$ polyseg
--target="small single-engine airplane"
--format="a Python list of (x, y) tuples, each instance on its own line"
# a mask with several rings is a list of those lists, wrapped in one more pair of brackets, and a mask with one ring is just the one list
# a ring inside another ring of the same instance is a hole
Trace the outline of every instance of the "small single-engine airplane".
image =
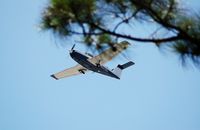
[(130, 61), (122, 65), (119, 65), (115, 68), (111, 70), (102, 65), (111, 60), (120, 53), (124, 50), (130, 45), (127, 41), (123, 41), (123, 42), (116, 44), (112, 47), (104, 51), (100, 54), (96, 56), (92, 56), (92, 55), (87, 53), (85, 54), (81, 53), (76, 50), (74, 50), (75, 44), (70, 51), (70, 56), (79, 64), (73, 67), (62, 71), (52, 75), (50, 76), (56, 79), (56, 80), (67, 77), (80, 74), (85, 74), (85, 72), (89, 70), (94, 72), (102, 74), (108, 76), (118, 79), (120, 79), (120, 77), (122, 70), (130, 66), (134, 65), (134, 62)]

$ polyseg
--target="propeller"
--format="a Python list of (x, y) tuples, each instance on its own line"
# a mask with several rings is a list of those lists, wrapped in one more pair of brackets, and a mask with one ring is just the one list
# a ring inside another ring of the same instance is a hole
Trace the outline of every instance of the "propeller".
[(71, 49), (72, 51), (74, 49), (75, 45), (76, 44), (74, 44)]
[(74, 52), (73, 51), (75, 47), (75, 44), (74, 44), (71, 49), (70, 52)]

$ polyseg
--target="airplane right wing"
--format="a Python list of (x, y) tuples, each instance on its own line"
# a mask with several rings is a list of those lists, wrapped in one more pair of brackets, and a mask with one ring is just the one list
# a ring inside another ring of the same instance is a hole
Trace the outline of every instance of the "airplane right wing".
[(88, 70), (86, 68), (80, 65), (76, 65), (76, 66), (69, 68), (55, 74), (54, 74), (50, 76), (57, 80), (63, 78), (73, 76), (74, 75), (83, 74)]
[(98, 64), (102, 65), (111, 60), (124, 50), (127, 49), (130, 44), (131, 43), (126, 42), (128, 41), (124, 41), (120, 43), (114, 45), (114, 48), (111, 48), (102, 52), (102, 53), (98, 55), (93, 57), (94, 58), (89, 59), (90, 62), (94, 64), (100, 63)]

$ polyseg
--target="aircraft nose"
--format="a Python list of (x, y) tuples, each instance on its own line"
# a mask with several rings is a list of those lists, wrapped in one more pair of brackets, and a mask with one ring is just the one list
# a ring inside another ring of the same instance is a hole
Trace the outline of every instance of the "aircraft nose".
[(73, 53), (74, 52), (70, 51), (70, 55), (72, 58)]
[(75, 50), (74, 52), (74, 50), (70, 50), (70, 56), (73, 57), (74, 57)]

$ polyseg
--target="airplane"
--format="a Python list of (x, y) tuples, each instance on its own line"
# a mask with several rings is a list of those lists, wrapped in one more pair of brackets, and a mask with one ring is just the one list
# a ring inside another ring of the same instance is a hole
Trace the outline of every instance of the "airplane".
[(104, 51), (100, 54), (96, 56), (90, 55), (92, 54), (86, 53), (84, 54), (76, 50), (74, 50), (75, 45), (71, 48), (70, 53), (71, 58), (77, 62), (79, 64), (75, 66), (64, 70), (60, 72), (53, 74), (50, 76), (57, 80), (63, 78), (69, 77), (75, 75), (81, 74), (85, 74), (86, 72), (91, 71), (108, 76), (113, 78), (120, 79), (120, 78), (122, 71), (123, 70), (135, 64), (134, 62), (130, 61), (122, 65), (117, 65), (117, 67), (111, 70), (104, 66), (102, 65), (111, 60), (124, 50), (127, 49), (130, 44), (129, 42), (125, 41), (115, 44), (114, 45), (114, 46)]

